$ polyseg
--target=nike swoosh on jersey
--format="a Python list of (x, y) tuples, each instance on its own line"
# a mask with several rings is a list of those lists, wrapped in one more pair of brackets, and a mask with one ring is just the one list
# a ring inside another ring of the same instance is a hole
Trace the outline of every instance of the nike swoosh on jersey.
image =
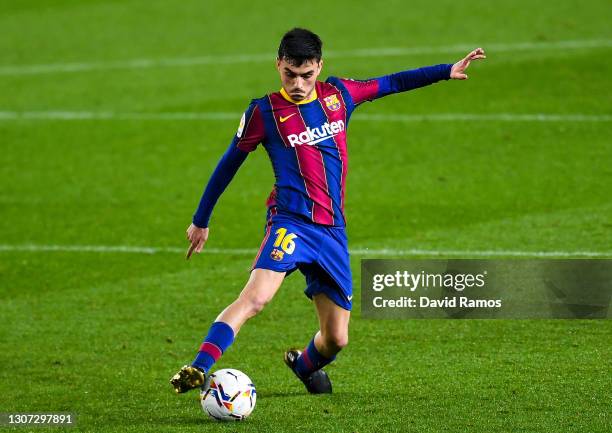
[(293, 113), (285, 117), (281, 116), (279, 118), (280, 122), (283, 123), (291, 117), (295, 115), (297, 113)]

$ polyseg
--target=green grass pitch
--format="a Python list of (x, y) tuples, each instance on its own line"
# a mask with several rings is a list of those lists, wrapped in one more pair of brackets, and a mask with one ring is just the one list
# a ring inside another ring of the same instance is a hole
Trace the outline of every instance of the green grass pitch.
[[(471, 48), (484, 46), (489, 59), (471, 66), (467, 82), (446, 82), (364, 105), (356, 112), (349, 131), (350, 165), (347, 194), (348, 237), (352, 248), (459, 251), (589, 252), (602, 257), (612, 252), (612, 99), (610, 89), (612, 42), (609, 3), (603, 0), (543, 2), (524, 1), (302, 2), (116, 1), (22, 0), (0, 4), (0, 395), (0, 412), (76, 412), (76, 431), (101, 432), (303, 431), (524, 432), (608, 432), (612, 430), (612, 322), (603, 320), (371, 321), (359, 317), (359, 254), (352, 257), (356, 293), (349, 345), (328, 370), (336, 388), (333, 396), (310, 397), (281, 362), (284, 348), (305, 344), (317, 329), (313, 305), (303, 296), (303, 278), (291, 275), (265, 311), (246, 325), (218, 366), (242, 369), (257, 383), (258, 404), (251, 418), (240, 424), (217, 424), (204, 417), (195, 395), (173, 395), (167, 380), (182, 365), (191, 360), (209, 324), (243, 287), (253, 255), (240, 249), (256, 250), (263, 234), (265, 199), (274, 182), (270, 164), (261, 149), (250, 156), (220, 201), (213, 216), (208, 247), (217, 250), (186, 262), (180, 252), (141, 253), (88, 251), (43, 251), (46, 246), (135, 246), (186, 248), (184, 233), (204, 185), (235, 130), (250, 99), (279, 89), (273, 54), (283, 32), (298, 24), (320, 33), (328, 56), (322, 74), (366, 78), (424, 65), (456, 61)], [(163, 118), (164, 113), (237, 113), (217, 119)], [(525, 120), (516, 116), (542, 114), (562, 117)], [(491, 115), (458, 121), (458, 114)], [(350, 52), (370, 48), (375, 56)], [(390, 48), (416, 48), (393, 54)], [(99, 118), (73, 119), (79, 113)], [(57, 112), (73, 113), (60, 120)]]

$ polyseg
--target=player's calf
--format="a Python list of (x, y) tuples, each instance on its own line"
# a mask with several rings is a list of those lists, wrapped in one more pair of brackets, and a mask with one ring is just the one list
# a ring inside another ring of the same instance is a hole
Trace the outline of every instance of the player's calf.
[(251, 317), (258, 313), (272, 298), (282, 283), (285, 273), (272, 271), (265, 269), (254, 269), (251, 273), (250, 279), (236, 301), (229, 305), (217, 318), (210, 328), (194, 360), (190, 366), (185, 366), (170, 380), (177, 393), (182, 393), (202, 385), (206, 375), (212, 367), (232, 344), (236, 334), (244, 323)]
[(323, 331), (320, 335), (321, 337), (319, 342), (320, 344), (320, 348), (319, 352), (326, 355), (333, 357), (348, 345), (348, 336), (347, 332), (323, 333)]

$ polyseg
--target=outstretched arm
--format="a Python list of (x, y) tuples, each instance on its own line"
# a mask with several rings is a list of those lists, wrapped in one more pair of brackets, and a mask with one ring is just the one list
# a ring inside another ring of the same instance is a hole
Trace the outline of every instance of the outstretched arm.
[(257, 105), (253, 102), (243, 115), (237, 132), (227, 150), (221, 158), (206, 187), (193, 218), (192, 223), (187, 230), (187, 239), (191, 242), (185, 258), (189, 259), (193, 252), (200, 253), (208, 238), (209, 231), (208, 226), (214, 206), (250, 152), (254, 150), (264, 137), (263, 119)]
[(442, 64), (403, 71), (396, 73), (366, 80), (354, 80), (331, 77), (327, 81), (343, 90), (350, 98), (353, 108), (366, 101), (371, 101), (392, 94), (411, 90), (433, 84), (441, 80), (458, 79), (463, 80), (468, 78), (465, 72), (471, 61), (486, 58), (483, 48), (477, 48), (471, 52), (463, 59), (454, 64)]
[(241, 165), (247, 157), (248, 153), (238, 148), (232, 143), (220, 160), (209, 181), (202, 196), (198, 207), (193, 217), (192, 223), (187, 230), (187, 238), (190, 242), (190, 246), (187, 253), (186, 258), (189, 259), (193, 252), (199, 253), (201, 252), (208, 237), (208, 227), (211, 214), (214, 207), (219, 198), (231, 181)]

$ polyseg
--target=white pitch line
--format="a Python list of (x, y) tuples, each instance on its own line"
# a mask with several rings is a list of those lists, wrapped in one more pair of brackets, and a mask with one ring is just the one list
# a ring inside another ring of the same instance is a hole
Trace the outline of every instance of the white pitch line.
[[(437, 250), (415, 249), (394, 249), (390, 248), (382, 249), (355, 248), (350, 250), (351, 254), (358, 256), (401, 256), (405, 257), (416, 256), (443, 257), (448, 256), (459, 257), (531, 257), (535, 258), (602, 257), (612, 258), (612, 252), (584, 251), (527, 251), (505, 250)], [(0, 252), (68, 252), (91, 253), (115, 253), (148, 254), (166, 253), (177, 254), (185, 254), (188, 247), (155, 247), (119, 245), (115, 246), (93, 245), (41, 245), (35, 244), (13, 245), (0, 245)], [(256, 255), (257, 249), (223, 248), (206, 248), (202, 251), (206, 254), (223, 255)]]
[[(49, 120), (70, 121), (93, 120), (117, 120), (121, 121), (128, 120), (146, 121), (150, 120), (169, 121), (235, 121), (240, 118), (241, 113), (223, 112), (175, 112), (149, 113), (100, 111), (102, 112), (86, 111), (0, 111), (0, 121), (42, 121)], [(418, 122), (429, 121), (436, 122), (459, 121), (541, 122), (584, 122), (599, 123), (612, 121), (612, 115), (604, 114), (559, 114), (545, 113), (523, 114), (499, 113), (480, 114), (472, 113), (440, 113), (436, 114), (357, 114), (351, 119), (370, 122)]]
[[(270, 62), (276, 57), (273, 52), (263, 54), (238, 54), (177, 58), (147, 59), (133, 59), (104, 62), (86, 62), (64, 63), (29, 65), (8, 65), (0, 66), (0, 75), (10, 76), (35, 75), (53, 73), (68, 73), (104, 70), (157, 68), (168, 67), (185, 67), (211, 64), (215, 65), (263, 62)], [(342, 51), (331, 51), (324, 53), (325, 58), (359, 58), (405, 56), (438, 53), (462, 53), (473, 49), (478, 46), (482, 46), (490, 53), (543, 50), (602, 48), (612, 47), (612, 40), (605, 39), (601, 40), (573, 40), (546, 42), (490, 43), (450, 45), (451, 46), (391, 47), (368, 48)]]
[(88, 111), (79, 111), (51, 110), (49, 111), (0, 111), (0, 120), (108, 120), (234, 120), (239, 119), (242, 113), (220, 112), (168, 112), (156, 113), (136, 112)]

